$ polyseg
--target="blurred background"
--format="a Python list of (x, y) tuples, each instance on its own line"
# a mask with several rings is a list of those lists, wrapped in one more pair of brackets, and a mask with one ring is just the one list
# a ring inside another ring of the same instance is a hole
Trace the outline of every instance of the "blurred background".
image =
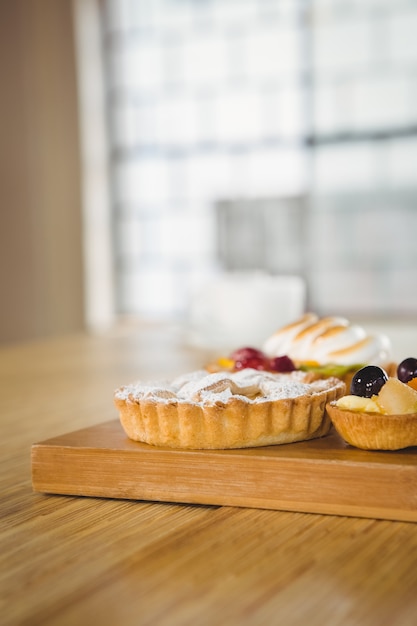
[(190, 325), (198, 293), (210, 294), (209, 282), (226, 276), (273, 277), (300, 276), (306, 288), (305, 307), (323, 315), (338, 314), (367, 320), (415, 320), (417, 303), (417, 0), (50, 0), (0, 0), (0, 65), (1, 71), (0, 140), (0, 344), (84, 329), (102, 330), (121, 319), (168, 320)]

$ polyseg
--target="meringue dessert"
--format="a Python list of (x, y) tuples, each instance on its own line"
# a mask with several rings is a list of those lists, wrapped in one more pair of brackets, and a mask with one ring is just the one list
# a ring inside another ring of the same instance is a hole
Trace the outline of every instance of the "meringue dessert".
[(115, 391), (114, 400), (125, 433), (130, 439), (157, 446), (186, 449), (220, 449), (254, 447), (290, 443), (324, 436), (330, 431), (331, 422), (325, 410), (325, 404), (337, 399), (345, 393), (345, 383), (334, 378), (312, 380), (308, 373), (297, 371), (286, 374), (279, 374), (247, 368), (237, 372), (224, 371), (212, 373), (200, 370), (181, 376), (170, 382), (139, 382), (124, 386)]
[(353, 374), (365, 364), (382, 365), (390, 374), (396, 366), (391, 361), (391, 343), (388, 337), (382, 334), (369, 335), (361, 326), (351, 323), (343, 317), (332, 316), (320, 318), (315, 313), (307, 313), (298, 320), (278, 330), (266, 340), (263, 346), (263, 352), (271, 358), (286, 355), (293, 361), (298, 368), (314, 371), (324, 376), (329, 375), (340, 377), (349, 385)]

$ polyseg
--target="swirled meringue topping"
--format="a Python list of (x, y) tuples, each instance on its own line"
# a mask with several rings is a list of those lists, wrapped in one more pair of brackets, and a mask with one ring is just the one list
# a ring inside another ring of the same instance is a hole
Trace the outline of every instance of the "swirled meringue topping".
[(306, 313), (302, 318), (280, 329), (267, 339), (263, 347), (264, 352), (271, 357), (286, 354), (297, 363), (315, 362), (320, 365), (331, 363), (343, 365), (369, 364), (382, 365), (390, 361), (391, 351), (391, 344), (388, 338), (382, 334), (370, 335), (360, 326), (351, 323), (345, 318), (336, 316), (320, 318), (315, 313)]

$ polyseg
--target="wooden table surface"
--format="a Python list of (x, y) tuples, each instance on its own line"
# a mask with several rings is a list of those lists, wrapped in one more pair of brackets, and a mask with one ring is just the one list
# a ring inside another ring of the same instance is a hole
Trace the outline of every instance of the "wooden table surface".
[(120, 330), (101, 336), (80, 335), (5, 347), (0, 350), (1, 466), (0, 623), (7, 625), (146, 625), (272, 625), (415, 625), (417, 621), (417, 525), (413, 523), (229, 507), (158, 503), (40, 494), (32, 491), (30, 457), (32, 443), (115, 418), (113, 389), (133, 379), (175, 375), (201, 366), (207, 356), (203, 351), (184, 347), (180, 332), (151, 326), (140, 330)]

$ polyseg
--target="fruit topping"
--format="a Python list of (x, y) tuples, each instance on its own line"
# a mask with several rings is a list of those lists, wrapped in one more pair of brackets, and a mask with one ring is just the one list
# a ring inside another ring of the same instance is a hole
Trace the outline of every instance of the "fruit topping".
[(347, 395), (349, 396), (344, 396), (337, 401), (337, 405), (340, 409), (370, 413), (380, 413), (382, 412), (381, 408), (375, 398), (368, 398), (352, 395)]
[(406, 384), (395, 378), (389, 378), (388, 380), (381, 389), (378, 395), (377, 401), (383, 412), (389, 414), (408, 414), (417, 412), (417, 392)]
[(407, 384), (409, 386), (413, 389), (417, 391), (417, 377), (408, 381)]
[(310, 371), (322, 376), (327, 377), (334, 377), (343, 378), (347, 374), (358, 370), (364, 366), (360, 364), (352, 365), (342, 365), (334, 363), (330, 363), (323, 365), (317, 363), (311, 362), (303, 362), (300, 366), (301, 371)]
[(284, 373), (294, 371), (296, 368), (292, 360), (286, 355), (270, 358), (262, 351), (253, 347), (244, 347), (236, 350), (228, 357), (219, 359), (218, 363), (222, 368), (225, 364), (228, 369), (241, 370), (247, 368), (252, 368), (258, 370), (264, 370), (274, 372)]
[(377, 395), (386, 383), (388, 379), (387, 373), (381, 367), (369, 365), (362, 368), (356, 372), (352, 379), (350, 391), (352, 395), (370, 398), (374, 395)]
[(410, 357), (405, 359), (398, 365), (397, 372), (397, 376), (400, 381), (404, 383), (407, 383), (413, 379), (417, 378), (417, 358)]
[(220, 357), (217, 362), (218, 366), (222, 369), (227, 370), (232, 370), (234, 367), (234, 361), (231, 359), (227, 357)]
[(401, 415), (417, 413), (417, 391), (413, 389), (407, 384), (393, 377), (389, 377), (381, 387), (378, 393), (370, 396), (348, 395), (339, 399), (336, 404), (340, 409), (370, 413), (376, 413), (394, 415)]
[(239, 370), (247, 368), (251, 368), (259, 370), (263, 370), (267, 369), (267, 359), (263, 352), (255, 348), (249, 347), (245, 347), (239, 349), (235, 351), (230, 355), (230, 359), (234, 362), (234, 369)]
[(280, 356), (272, 358), (269, 361), (268, 369), (274, 372), (280, 372), (282, 373), (294, 371), (296, 369), (294, 364), (292, 360), (288, 356), (284, 355), (285, 356)]

